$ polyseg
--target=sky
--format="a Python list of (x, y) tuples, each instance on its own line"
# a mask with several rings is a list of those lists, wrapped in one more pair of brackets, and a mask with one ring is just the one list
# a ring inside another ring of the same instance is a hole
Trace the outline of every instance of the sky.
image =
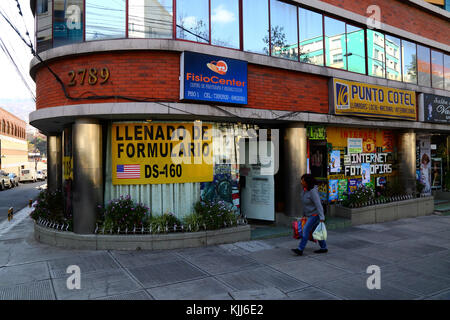
[[(21, 79), (17, 71), (11, 61), (6, 56), (4, 52), (0, 48), (0, 106), (10, 112), (22, 119), (28, 122), (28, 113), (35, 110), (35, 104), (31, 95)], [(35, 87), (34, 82), (29, 75), (29, 66), (32, 56), (30, 49), (26, 46), (15, 32), (4, 19), (0, 15), (0, 38), (1, 38), (15, 60), (18, 67), (35, 93)], [(34, 20), (31, 12), (29, 0), (19, 0), (20, 5), (24, 16), (24, 19), (19, 15), (17, 5), (15, 0), (0, 0), (0, 10), (8, 16), (11, 21), (25, 37), (25, 22), (32, 40), (34, 43)]]

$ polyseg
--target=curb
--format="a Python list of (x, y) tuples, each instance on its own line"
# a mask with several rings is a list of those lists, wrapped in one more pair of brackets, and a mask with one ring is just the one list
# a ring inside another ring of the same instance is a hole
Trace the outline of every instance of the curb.
[(242, 241), (249, 241), (251, 234), (250, 225), (246, 225), (216, 230), (196, 232), (173, 233), (165, 234), (135, 235), (106, 235), (90, 234), (84, 235), (71, 232), (58, 231), (54, 229), (44, 227), (34, 222), (34, 237), (39, 242), (53, 246), (71, 249), (102, 250), (160, 250), (177, 249), (199, 247), (230, 243)]

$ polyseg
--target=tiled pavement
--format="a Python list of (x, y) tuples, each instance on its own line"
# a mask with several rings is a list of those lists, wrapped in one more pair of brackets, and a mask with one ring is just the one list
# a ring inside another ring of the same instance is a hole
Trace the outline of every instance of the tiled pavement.
[[(294, 256), (290, 249), (296, 247), (298, 241), (289, 236), (208, 247), (162, 251), (102, 251), (68, 250), (40, 244), (33, 239), (33, 221), (27, 218), (0, 236), (0, 299), (119, 299), (123, 300), (158, 299), (170, 300), (181, 299), (191, 300), (290, 299), (302, 300), (307, 299), (450, 299), (450, 216), (433, 215), (386, 223), (329, 230), (328, 241), (329, 253), (320, 255), (312, 253), (318, 245), (309, 242), (303, 257)], [(70, 275), (65, 272), (69, 265), (78, 265), (81, 270), (81, 290), (68, 290), (66, 283)], [(381, 267), (381, 289), (368, 290), (366, 283), (369, 275), (365, 272), (370, 264)]]

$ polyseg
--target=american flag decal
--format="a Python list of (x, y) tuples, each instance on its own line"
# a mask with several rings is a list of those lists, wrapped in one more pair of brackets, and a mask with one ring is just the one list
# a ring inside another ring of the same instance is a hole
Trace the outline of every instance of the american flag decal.
[(119, 179), (138, 179), (141, 177), (140, 172), (140, 165), (138, 164), (136, 165), (117, 165), (116, 174), (116, 178)]

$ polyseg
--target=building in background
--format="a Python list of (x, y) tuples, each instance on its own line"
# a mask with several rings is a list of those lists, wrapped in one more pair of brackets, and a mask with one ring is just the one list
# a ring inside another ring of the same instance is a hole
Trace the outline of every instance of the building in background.
[(26, 137), (26, 122), (18, 118), (2, 108), (0, 108), (0, 169), (6, 171), (4, 172), (19, 174), (21, 166), (25, 165), (28, 161), (28, 149)]
[[(441, 175), (449, 171), (448, 151), (449, 117), (443, 107), (450, 96), (450, 13), (437, 7), (417, 1), (378, 1), (382, 22), (378, 29), (367, 26), (367, 11), (373, 1), (307, 0), (303, 1), (253, 0), (134, 0), (122, 1), (90, 0), (30, 0), (36, 20), (36, 47), (45, 64), (36, 59), (32, 61), (30, 73), (36, 82), (36, 111), (30, 114), (30, 123), (48, 136), (49, 190), (63, 189), (68, 207), (74, 213), (74, 232), (93, 233), (97, 206), (128, 193), (137, 202), (146, 203), (155, 215), (171, 211), (180, 218), (191, 213), (197, 200), (223, 201), (248, 218), (282, 223), (300, 215), (301, 175), (309, 171), (320, 180), (320, 193), (325, 204), (334, 204), (363, 184), (379, 187), (399, 185), (412, 195), (416, 193), (416, 182), (426, 178), (437, 189), (439, 176), (430, 170), (442, 166)], [(276, 147), (279, 170), (268, 174), (264, 165), (266, 158), (239, 160), (251, 150), (251, 141), (259, 135), (269, 149)], [(181, 132), (201, 141), (193, 144), (172, 156), (178, 160), (188, 157), (214, 158), (212, 163), (172, 163), (170, 158), (174, 151), (171, 135)], [(266, 129), (271, 140), (264, 141), (261, 129)]]

